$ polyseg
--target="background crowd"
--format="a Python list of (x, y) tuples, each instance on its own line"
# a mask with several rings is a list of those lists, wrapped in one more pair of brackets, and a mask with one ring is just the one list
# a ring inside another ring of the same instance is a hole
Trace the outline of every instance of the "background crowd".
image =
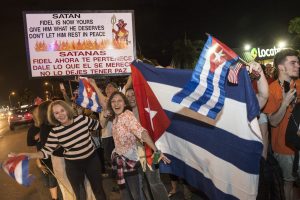
[[(147, 164), (145, 156), (144, 143), (150, 146), (153, 151), (153, 157), (157, 157), (167, 165), (172, 162), (156, 147), (148, 133), (139, 122), (139, 114), (130, 75), (126, 83), (119, 85), (113, 82), (107, 83), (105, 87), (97, 85), (95, 79), (89, 79), (89, 83), (95, 90), (99, 98), (99, 102), (103, 110), (100, 114), (76, 105), (73, 98), (69, 98), (65, 89), (61, 88), (62, 97), (43, 102), (34, 109), (33, 114), (35, 123), (28, 129), (28, 146), (36, 146), (37, 153), (21, 153), (37, 160), (37, 165), (40, 169), (45, 179), (45, 185), (49, 188), (52, 199), (106, 199), (106, 195), (103, 189), (102, 179), (109, 176), (115, 179), (115, 183), (111, 186), (113, 191), (120, 192), (121, 199), (139, 199), (144, 200), (169, 199), (178, 191), (177, 184), (181, 181), (186, 189), (185, 199), (191, 199), (190, 192), (190, 187), (183, 177), (170, 176), (172, 189), (168, 192), (160, 179), (158, 162), (151, 166)], [(285, 49), (276, 54), (273, 65), (265, 66), (256, 62), (248, 63), (249, 75), (255, 71), (260, 76), (252, 77), (253, 88), (256, 92), (261, 112), (258, 119), (262, 135), (263, 149), (262, 155), (259, 187), (257, 199), (275, 199), (269, 197), (278, 194), (288, 200), (297, 198), (297, 188), (300, 182), (298, 173), (300, 140), (300, 113), (299, 99), (300, 95), (299, 68), (299, 52), (292, 49)], [(279, 167), (277, 173), (273, 171), (270, 179), (270, 165)]]

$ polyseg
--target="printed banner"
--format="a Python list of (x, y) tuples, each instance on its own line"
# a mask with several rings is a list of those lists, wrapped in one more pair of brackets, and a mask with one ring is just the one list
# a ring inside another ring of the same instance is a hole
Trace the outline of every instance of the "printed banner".
[(27, 55), (30, 77), (61, 76), (95, 75), (102, 74), (108, 75), (119, 74), (130, 74), (130, 63), (135, 59), (135, 41), (134, 20), (133, 11), (98, 11), (94, 12), (86, 11), (64, 11), (66, 12), (50, 13), (23, 12), (25, 26)]

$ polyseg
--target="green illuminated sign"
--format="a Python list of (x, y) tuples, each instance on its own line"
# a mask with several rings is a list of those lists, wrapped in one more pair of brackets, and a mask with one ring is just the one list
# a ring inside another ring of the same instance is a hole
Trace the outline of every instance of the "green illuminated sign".
[(250, 52), (252, 57), (254, 58), (252, 59), (258, 58), (256, 57), (261, 58), (272, 57), (276, 55), (276, 53), (280, 51), (281, 50), (283, 49), (281, 48), (276, 48), (274, 45), (274, 47), (269, 49), (257, 48), (252, 48)]

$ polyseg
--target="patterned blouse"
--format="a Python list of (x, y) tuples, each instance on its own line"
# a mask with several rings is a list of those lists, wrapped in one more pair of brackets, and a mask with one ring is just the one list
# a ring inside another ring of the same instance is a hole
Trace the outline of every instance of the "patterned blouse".
[(136, 137), (140, 140), (142, 136), (142, 132), (145, 131), (145, 130), (137, 120), (132, 112), (128, 110), (127, 110), (118, 116), (113, 120), (112, 133), (114, 139), (115, 145), (115, 150), (117, 154), (122, 155), (126, 154), (129, 150), (136, 148)]

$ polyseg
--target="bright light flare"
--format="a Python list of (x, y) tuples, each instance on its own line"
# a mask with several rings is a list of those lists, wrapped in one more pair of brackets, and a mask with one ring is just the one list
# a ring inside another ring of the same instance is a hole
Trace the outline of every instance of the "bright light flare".
[(251, 47), (251, 45), (249, 44), (245, 44), (244, 46), (244, 50), (247, 51), (249, 51)]
[(278, 47), (281, 48), (287, 47), (286, 46), (286, 41), (279, 41), (278, 43)]

